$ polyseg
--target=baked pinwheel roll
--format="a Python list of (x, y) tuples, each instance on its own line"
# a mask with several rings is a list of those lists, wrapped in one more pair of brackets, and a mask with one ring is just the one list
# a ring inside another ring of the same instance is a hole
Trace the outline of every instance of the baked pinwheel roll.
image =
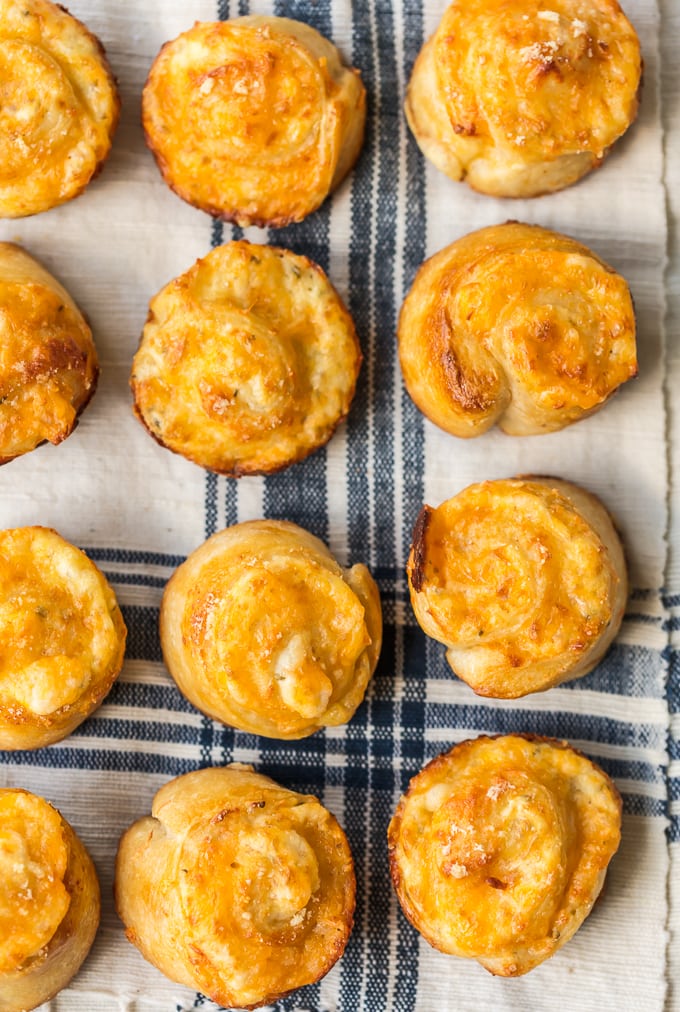
[(321, 541), (298, 526), (285, 521), (257, 520), (237, 524), (212, 536), (179, 567), (165, 588), (160, 615), (160, 637), (166, 664), (181, 691), (199, 710), (226, 724), (254, 734), (281, 739), (297, 739), (311, 734), (323, 727), (347, 723), (361, 702), (378, 660), (382, 639), (382, 616), (378, 588), (363, 563), (344, 570)]
[(407, 794), (402, 797), (388, 830), (389, 859), (393, 884), (406, 917), (434, 948), (450, 954), (475, 959), (496, 976), (522, 976), (555, 953), (580, 927), (601, 891), (609, 862), (620, 844), (621, 799), (613, 783), (597, 765), (561, 741), (524, 735), (466, 740), (433, 760), (411, 780)]
[(634, 308), (626, 281), (586, 247), (572, 239), (536, 226), (510, 222), (470, 233), (439, 252), (422, 265), (401, 310), (398, 328), (399, 355), (406, 388), (416, 405), (435, 424), (457, 437), (475, 437), (496, 424), (509, 435), (530, 435), (556, 431), (598, 410), (618, 387), (637, 373)]
[(100, 892), (95, 868), (85, 848), (68, 823), (53, 806), (41, 798), (24, 790), (0, 788), (0, 1009), (4, 1012), (25, 1012), (50, 999), (68, 984), (86, 958), (94, 939), (100, 919)]
[(98, 376), (98, 360), (90, 328), (74, 301), (61, 285), (36, 261), (18, 246), (10, 243), (0, 243), (0, 424), (0, 465), (32, 450), (46, 440), (57, 445), (72, 432), (80, 414), (95, 392)]
[(151, 816), (140, 819), (122, 837), (116, 862), (115, 895), (117, 908), (129, 939), (145, 957), (172, 980), (198, 990), (224, 1007), (253, 1008), (272, 1003), (288, 992), (321, 979), (341, 956), (352, 928), (355, 899), (355, 880), (351, 852), (341, 827), (315, 797), (289, 791), (247, 766), (235, 765), (191, 772), (167, 783), (155, 796)]
[(477, 191), (501, 197), (530, 197), (568, 187), (601, 163), (611, 145), (625, 132), (637, 114), (642, 65), (638, 35), (614, 0), (456, 0), (446, 10), (437, 30), (422, 49), (413, 68), (405, 105), (407, 120), (422, 152), (435, 166), (456, 181), (464, 179)]
[(352, 168), (362, 145), (365, 120), (365, 90), (356, 70), (344, 66), (338, 49), (309, 25), (281, 17), (253, 15), (215, 23), (198, 23), (162, 48), (152, 67), (143, 92), (143, 124), (147, 141), (166, 182), (181, 198), (212, 215), (245, 226), (277, 227), (301, 220), (317, 208)]
[(532, 477), (490, 481), (471, 486), (434, 509), (424, 505), (416, 524), (407, 569), (411, 601), (418, 622), (426, 634), (447, 645), (446, 658), (453, 671), (479, 695), (514, 699), (588, 674), (603, 657), (620, 629), (627, 599), (628, 583), (623, 548), (609, 513), (596, 497), (569, 482), (550, 478)]
[(2, 106), (0, 112), (0, 217), (16, 218), (41, 212), (70, 200), (82, 192), (108, 156), (119, 115), (120, 104), (116, 86), (99, 40), (63, 7), (47, 0), (0, 0), (0, 79), (2, 83)]
[(323, 271), (309, 259), (284, 249), (238, 241), (219, 246), (152, 298), (147, 322), (134, 360), (130, 382), (136, 414), (157, 442), (210, 470), (232, 476), (276, 471), (304, 458), (327, 442), (349, 411), (361, 362), (361, 352), (352, 319)]
[(113, 592), (103, 575), (87, 556), (48, 527), (26, 527), (0, 531), (0, 749), (36, 749), (65, 738), (98, 706), (109, 691), (122, 666), (127, 631)]

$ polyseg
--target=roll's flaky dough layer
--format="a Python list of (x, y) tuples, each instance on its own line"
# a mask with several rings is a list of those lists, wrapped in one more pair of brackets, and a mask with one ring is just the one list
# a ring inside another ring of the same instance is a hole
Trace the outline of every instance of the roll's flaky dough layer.
[(365, 91), (357, 71), (344, 66), (337, 48), (310, 26), (287, 18), (254, 15), (216, 23), (199, 23), (163, 47), (153, 65), (143, 92), (143, 123), (148, 144), (166, 181), (183, 199), (213, 215), (243, 225), (280, 226), (299, 221), (316, 209), (351, 169), (358, 156), (363, 139), (365, 116)]
[(624, 133), (637, 114), (642, 65), (638, 37), (615, 0), (456, 0), (446, 9), (440, 24), (417, 58), (408, 88), (405, 109), (408, 122), (424, 155), (453, 180), (465, 179), (474, 189), (497, 196), (530, 197), (567, 187), (600, 164), (612, 144)]
[(5, 463), (47, 441), (57, 445), (73, 431), (79, 415), (95, 392), (98, 375), (98, 360), (90, 328), (70, 295), (40, 264), (18, 246), (10, 243), (0, 243), (0, 463)]
[(598, 410), (622, 383), (637, 374), (634, 308), (626, 281), (586, 247), (572, 239), (536, 226), (510, 222), (475, 231), (447, 247), (422, 264), (401, 310), (398, 332), (400, 362), (407, 390), (419, 409), (438, 426), (458, 437), (476, 437), (496, 424), (509, 435), (530, 435), (556, 431)]
[(320, 540), (290, 522), (262, 520), (241, 523), (213, 535), (180, 566), (166, 587), (161, 608), (160, 631), (165, 661), (180, 689), (194, 705), (208, 715), (247, 732), (282, 739), (302, 738), (324, 727), (346, 723), (362, 701), (381, 649), (382, 621), (379, 592), (367, 568), (361, 564), (343, 570)]
[(561, 741), (513, 735), (465, 741), (432, 761), (412, 781), (389, 826), (388, 837), (391, 874), (404, 913), (413, 926), (437, 949), (457, 956), (477, 959), (492, 974), (516, 977), (536, 967), (570, 939), (588, 915), (603, 885), (608, 865), (620, 842), (621, 800), (612, 782), (599, 767)]
[(407, 568), (412, 606), (423, 631), (448, 647), (446, 657), (453, 671), (480, 695), (514, 699), (587, 674), (602, 659), (620, 628), (627, 599), (628, 581), (622, 545), (608, 512), (596, 497), (568, 482), (550, 478), (531, 477), (486, 482), (471, 486), (435, 509), (424, 506), (417, 522)]
[(90, 857), (69, 824), (48, 802), (26, 791), (0, 788), (0, 1012), (24, 1012), (45, 1002), (68, 984), (89, 952), (97, 930), (100, 914), (100, 891), (96, 873)]
[(353, 862), (345, 835), (332, 815), (314, 798), (287, 790), (248, 767), (237, 765), (205, 769), (182, 776), (166, 784), (153, 799), (152, 815), (136, 822), (122, 837), (116, 863), (115, 898), (128, 937), (149, 961), (173, 980), (199, 990), (224, 1007), (251, 1008), (273, 1002), (286, 993), (322, 978), (342, 954), (352, 927), (355, 898)]
[(276, 471), (302, 459), (327, 442), (350, 408), (361, 362), (361, 353), (352, 319), (323, 271), (309, 259), (284, 249), (238, 241), (217, 247), (185, 273), (168, 284), (151, 302), (149, 316), (134, 362), (130, 381), (137, 415), (157, 442), (210, 470), (235, 476)]
[(46, 527), (27, 527), (0, 531), (0, 749), (32, 749), (46, 746), (67, 736), (102, 702), (123, 664), (126, 630), (114, 593), (101, 572), (84, 553)]
[(0, 217), (14, 218), (41, 212), (71, 199), (84, 189), (107, 157), (118, 120), (120, 105), (116, 86), (99, 40), (62, 7), (47, 0), (0, 0), (0, 76), (2, 101), (0, 107)]

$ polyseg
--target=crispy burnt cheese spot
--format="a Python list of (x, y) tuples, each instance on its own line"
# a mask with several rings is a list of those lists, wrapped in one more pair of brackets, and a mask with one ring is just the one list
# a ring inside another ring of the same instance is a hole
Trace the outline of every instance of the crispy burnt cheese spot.
[(322, 727), (346, 724), (362, 701), (380, 654), (383, 621), (378, 590), (367, 568), (360, 563), (344, 570), (321, 541), (290, 522), (261, 520), (238, 524), (212, 536), (179, 567), (164, 590), (159, 631), (166, 665), (183, 694), (201, 711), (231, 726), (266, 737), (294, 739), (310, 735)]
[(612, 782), (598, 766), (563, 742), (529, 736), (514, 735), (465, 741), (433, 760), (412, 780), (387, 830), (392, 881), (405, 916), (432, 946), (446, 953), (476, 960), (493, 974), (504, 976), (524, 975), (556, 952), (582, 926), (602, 888), (607, 868), (620, 843), (621, 799)]
[(80, 414), (95, 392), (99, 371), (97, 354), (90, 328), (71, 296), (42, 266), (20, 247), (10, 243), (0, 243), (0, 463), (5, 463), (35, 448), (43, 442), (60, 443), (74, 430)]
[(0, 1008), (13, 1012), (34, 1008), (53, 996), (69, 982), (87, 955), (97, 930), (100, 909), (99, 888), (94, 867), (85, 849), (68, 824), (48, 802), (24, 790), (0, 788)]
[(0, 747), (4, 749), (30, 749), (46, 746), (67, 736), (98, 706), (111, 687), (122, 666), (127, 631), (113, 591), (99, 569), (83, 553), (49, 528), (27, 527), (0, 531)]
[(405, 105), (407, 120), (423, 153), (436, 167), (455, 180), (465, 179), (475, 190), (497, 196), (530, 197), (568, 187), (601, 163), (613, 143), (626, 131), (637, 115), (642, 66), (638, 37), (615, 0), (455, 0), (446, 10), (438, 28), (422, 49), (413, 68)]
[(119, 116), (120, 104), (116, 85), (99, 40), (61, 6), (44, 0), (0, 0), (0, 217), (15, 218), (34, 214), (62, 204), (82, 192), (107, 158)]
[(237, 241), (216, 248), (151, 299), (149, 315), (133, 365), (130, 381), (136, 414), (152, 436), (162, 445), (207, 469), (232, 476), (276, 471), (302, 459), (327, 442), (350, 409), (362, 358), (352, 318), (322, 269), (307, 258), (280, 248)]
[(585, 246), (565, 236), (539, 227), (512, 222), (475, 231), (440, 251), (422, 265), (403, 304), (398, 325), (399, 358), (405, 385), (416, 406), (439, 427), (460, 438), (478, 437), (496, 424), (509, 435), (533, 435), (557, 431), (599, 410), (622, 384), (637, 374), (636, 329), (633, 303), (626, 281)]
[(365, 118), (365, 90), (356, 70), (344, 66), (338, 49), (309, 25), (285, 18), (253, 15), (215, 23), (198, 23), (162, 48), (151, 69), (143, 94), (143, 121), (147, 142), (168, 185), (189, 203), (213, 215), (246, 226), (276, 227), (299, 221), (315, 210), (353, 167), (363, 142)]
[(597, 498), (569, 482), (549, 478), (532, 477), (484, 482), (471, 486), (435, 509), (425, 506), (416, 526), (407, 568), (412, 607), (424, 632), (447, 646), (446, 658), (453, 671), (479, 695), (514, 699), (586, 675), (605, 655), (621, 626), (627, 598), (628, 580), (622, 545), (609, 513)]
[(286, 993), (322, 978), (342, 954), (353, 924), (355, 881), (352, 858), (345, 835), (333, 816), (314, 797), (291, 792), (246, 766), (235, 765), (192, 772), (166, 784), (155, 797), (151, 816), (138, 821), (123, 835), (116, 862), (115, 898), (128, 937), (148, 959), (171, 979), (198, 990), (225, 1007), (251, 1008), (274, 1002)]

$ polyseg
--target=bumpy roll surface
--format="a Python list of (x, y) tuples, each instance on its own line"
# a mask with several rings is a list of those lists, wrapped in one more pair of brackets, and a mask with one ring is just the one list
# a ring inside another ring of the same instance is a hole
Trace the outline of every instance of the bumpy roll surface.
[(301, 738), (323, 727), (346, 723), (362, 701), (379, 656), (383, 631), (379, 592), (366, 566), (359, 564), (344, 570), (321, 541), (290, 522), (261, 520), (242, 523), (213, 535), (180, 566), (166, 587), (161, 608), (161, 640), (166, 664), (181, 690), (196, 707), (216, 719), (250, 733), (284, 739)]
[(310, 26), (285, 18), (253, 15), (216, 23), (196, 23), (194, 27), (163, 47), (153, 65), (143, 92), (143, 122), (148, 143), (167, 183), (185, 200), (213, 215), (242, 225), (279, 226), (299, 221), (316, 209), (351, 169), (362, 145), (365, 117), (365, 91), (357, 71), (344, 66), (337, 48)]
[(246, 1008), (272, 1003), (284, 994), (322, 978), (342, 954), (352, 927), (355, 899), (355, 880), (351, 854), (344, 833), (332, 815), (315, 798), (290, 791), (245, 766), (205, 769), (182, 776), (165, 785), (155, 797), (151, 816), (139, 820), (123, 835), (116, 860), (115, 901), (128, 937), (152, 963), (173, 980), (199, 990), (223, 1006)]
[(528, 736), (513, 735), (465, 741), (433, 760), (412, 780), (387, 830), (392, 881), (407, 919), (436, 948), (453, 955), (475, 959), (494, 975), (517, 976), (528, 972), (549, 957), (572, 937), (589, 913), (602, 888), (609, 863), (620, 843), (621, 799), (612, 782), (598, 766), (563, 742)]
[(98, 360), (90, 328), (73, 300), (61, 285), (36, 261), (19, 247), (10, 243), (0, 243), (0, 463), (5, 463), (47, 441), (57, 445), (72, 432), (82, 411), (95, 391), (98, 375)]
[(99, 40), (62, 7), (47, 0), (0, 0), (0, 75), (2, 100), (0, 106), (0, 217), (14, 218), (41, 212), (71, 199), (84, 189), (107, 157), (118, 120), (120, 105), (115, 83)]
[(638, 36), (615, 0), (456, 0), (447, 9), (436, 31), (423, 48), (413, 68), (405, 106), (408, 122), (423, 153), (442, 171), (455, 180), (465, 179), (476, 190), (498, 196), (529, 197), (566, 187), (600, 164), (612, 144), (627, 130), (637, 113), (642, 66)]
[(134, 362), (130, 381), (137, 415), (154, 438), (164, 446), (213, 471), (234, 476), (275, 471), (302, 459), (327, 442), (350, 408), (361, 362), (361, 353), (352, 319), (323, 271), (310, 260), (284, 249), (236, 241), (214, 249), (185, 273), (168, 284), (151, 302), (149, 316)]
[(68, 984), (89, 952), (99, 924), (100, 908), (99, 885), (93, 863), (82, 844), (66, 820), (45, 800), (26, 791), (0, 788), (0, 1009), (4, 1012), (24, 1012), (45, 1002)]
[(587, 674), (605, 654), (621, 626), (627, 598), (628, 582), (622, 545), (609, 515), (599, 499), (567, 481), (545, 478), (488, 481), (471, 486), (435, 509), (425, 505), (417, 521), (407, 568), (411, 600), (418, 622), (426, 633), (447, 646), (446, 658), (454, 672), (482, 696), (516, 698)]
[(586, 247), (572, 239), (539, 227), (510, 222), (475, 231), (450, 245), (422, 264), (401, 310), (398, 331), (400, 361), (406, 388), (419, 409), (438, 426), (458, 437), (475, 437), (496, 424), (509, 435), (530, 435), (556, 431), (598, 410), (618, 387), (637, 373), (634, 306), (625, 280)]
[(67, 736), (101, 703), (122, 667), (127, 632), (113, 591), (102, 574), (86, 555), (49, 528), (27, 527), (0, 531), (0, 749), (31, 749), (48, 745)]

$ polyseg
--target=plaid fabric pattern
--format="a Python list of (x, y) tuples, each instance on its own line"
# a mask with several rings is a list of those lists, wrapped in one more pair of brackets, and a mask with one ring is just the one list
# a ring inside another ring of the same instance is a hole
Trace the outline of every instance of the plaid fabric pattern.
[[(34, 768), (50, 798), (50, 780), (77, 769), (109, 773), (119, 786), (123, 775), (142, 775), (157, 784), (188, 770), (235, 761), (249, 762), (287, 786), (317, 795), (338, 817), (348, 835), (356, 863), (358, 884), (355, 928), (344, 957), (325, 980), (277, 1003), (279, 1012), (403, 1012), (490, 1007), (459, 984), (460, 961), (438, 962), (436, 990), (423, 942), (401, 914), (389, 883), (385, 831), (400, 795), (424, 763), (459, 740), (479, 734), (520, 731), (565, 738), (601, 764), (621, 789), (626, 818), (658, 840), (667, 826), (669, 705), (674, 714), (670, 742), (670, 760), (680, 763), (680, 600), (648, 585), (634, 587), (618, 642), (592, 675), (542, 695), (511, 703), (479, 699), (450, 675), (442, 646), (427, 639), (416, 624), (408, 599), (405, 568), (413, 524), (427, 494), (426, 462), (450, 476), (451, 494), (461, 487), (456, 440), (447, 443), (450, 460), (435, 460), (426, 424), (402, 388), (394, 337), (401, 300), (430, 248), (428, 237), (434, 216), (450, 212), (428, 201), (427, 170), (405, 124), (402, 107), (405, 84), (433, 13), (423, 0), (356, 0), (349, 2), (290, 0), (248, 4), (247, 0), (217, 0), (214, 18), (266, 11), (306, 21), (337, 42), (361, 73), (369, 93), (366, 144), (358, 165), (340, 194), (303, 222), (268, 234), (248, 230), (247, 237), (288, 247), (317, 261), (346, 295), (366, 357), (350, 418), (328, 447), (280, 475), (236, 481), (192, 471), (205, 538), (225, 526), (255, 515), (293, 520), (325, 540), (345, 563), (367, 562), (380, 587), (385, 623), (384, 649), (366, 700), (350, 723), (297, 742), (275, 742), (225, 728), (198, 713), (178, 692), (163, 666), (158, 637), (158, 613), (162, 589), (183, 555), (97, 544), (81, 543), (114, 585), (130, 632), (124, 671), (102, 708), (65, 741), (36, 753), (0, 753), (0, 785), (8, 770), (17, 784), (23, 768)], [(553, 978), (545, 976), (529, 989), (489, 978), (495, 1008), (538, 1008)], [(135, 996), (119, 1007), (182, 1012), (215, 1007), (202, 996), (188, 997), (179, 990), (176, 1003)], [(207, 249), (244, 232), (199, 218)], [(670, 779), (670, 838), (680, 842), (680, 775)], [(550, 203), (521, 207), (537, 221), (550, 218)], [(515, 207), (497, 201), (488, 222), (509, 217)], [(622, 247), (621, 258), (632, 264), (646, 249)], [(626, 984), (610, 982), (619, 1007), (626, 997)], [(118, 1007), (112, 999), (92, 997), (92, 1009)], [(640, 0), (636, 8), (653, 21), (656, 5)], [(661, 1011), (663, 1001), (655, 994), (645, 1009)], [(534, 467), (530, 442), (522, 469)], [(186, 26), (199, 14), (187, 3)], [(465, 230), (451, 220), (451, 240)], [(573, 1007), (591, 1008), (580, 994)], [(510, 449), (506, 474), (516, 471)], [(473, 450), (484, 460), (484, 439)], [(452, 206), (458, 208), (464, 198), (457, 190)], [(68, 994), (57, 1008), (70, 1009)], [(636, 4), (626, 5), (634, 21)], [(655, 919), (662, 931), (664, 911)], [(639, 293), (645, 304), (644, 278)]]

